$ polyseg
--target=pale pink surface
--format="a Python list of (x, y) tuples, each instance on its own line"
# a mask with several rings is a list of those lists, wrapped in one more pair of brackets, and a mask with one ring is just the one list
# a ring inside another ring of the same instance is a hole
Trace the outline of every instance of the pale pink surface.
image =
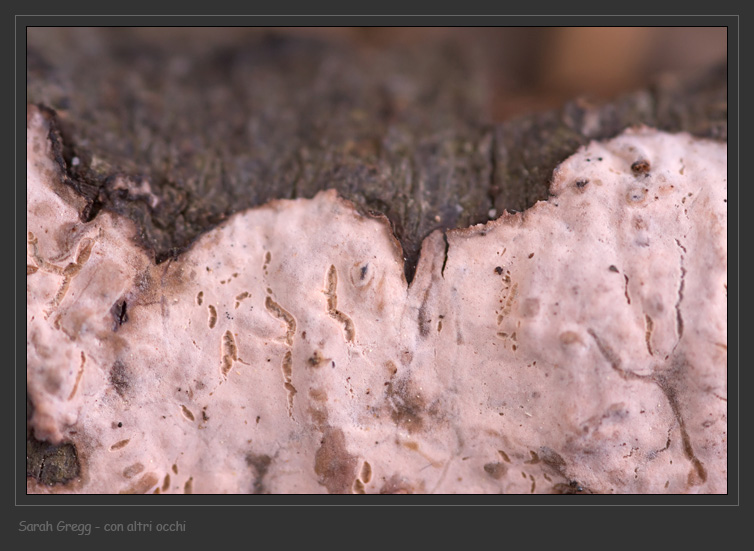
[[(36, 410), (31, 422), (38, 438), (74, 441), (82, 461), (82, 479), (50, 489), (29, 481), (29, 491), (98, 492), (326, 492), (549, 493), (574, 480), (595, 493), (726, 492), (727, 488), (727, 194), (725, 145), (641, 128), (608, 142), (591, 144), (562, 164), (553, 179), (552, 198), (522, 213), (504, 216), (486, 225), (448, 232), (448, 256), (441, 232), (426, 239), (414, 282), (407, 288), (400, 251), (385, 219), (364, 217), (330, 191), (309, 200), (281, 201), (240, 213), (206, 235), (178, 260), (155, 266), (133, 243), (134, 227), (117, 216), (102, 214), (88, 224), (79, 223), (77, 199), (55, 182), (40, 116), (32, 116), (28, 128), (28, 229), (38, 241), (36, 258), (30, 249), (28, 264), (41, 268), (27, 276), (27, 385)], [(91, 254), (71, 278), (65, 296), (56, 301), (66, 276), (49, 267), (73, 265), (87, 238), (92, 240)], [(129, 320), (115, 331), (110, 308), (124, 298)], [(640, 157), (650, 162), (649, 176), (630, 170)]]

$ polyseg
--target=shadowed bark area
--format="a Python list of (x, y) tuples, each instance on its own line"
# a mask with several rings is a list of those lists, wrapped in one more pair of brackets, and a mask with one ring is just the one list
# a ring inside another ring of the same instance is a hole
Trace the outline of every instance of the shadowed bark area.
[(672, 132), (685, 131), (697, 136), (727, 141), (727, 66), (719, 65), (693, 75), (664, 77), (649, 89), (627, 94), (607, 104), (592, 104), (584, 100), (577, 100), (567, 103), (562, 109), (529, 115), (495, 126), (495, 173), (491, 195), (498, 213), (505, 209), (522, 211), (547, 197), (552, 172), (562, 161), (591, 140), (604, 140), (615, 136), (628, 127), (641, 124)]
[[(141, 245), (160, 262), (185, 250), (195, 239), (234, 213), (279, 198), (311, 197), (321, 190), (334, 188), (364, 211), (380, 211), (388, 217), (404, 250), (406, 279), (412, 281), (423, 238), (436, 229), (463, 227), (488, 221), (492, 210), (523, 210), (546, 197), (553, 169), (588, 140), (610, 138), (630, 125), (643, 124), (723, 140), (727, 140), (727, 75), (725, 65), (689, 77), (664, 79), (653, 86), (599, 106), (576, 100), (558, 110), (534, 114), (498, 124), (491, 121), (485, 77), (471, 49), (439, 43), (376, 50), (340, 41), (260, 32), (223, 40), (222, 33), (144, 35), (133, 29), (29, 29), (27, 37), (27, 101), (46, 108), (55, 155), (65, 182), (88, 200), (80, 218), (90, 221), (103, 209), (126, 215), (138, 225)], [(68, 443), (54, 449), (29, 437), (27, 474), (49, 484), (63, 482), (79, 471), (75, 450)], [(52, 474), (51, 460), (60, 462), (60, 477)]]
[[(90, 218), (103, 208), (127, 215), (139, 224), (143, 246), (153, 251), (158, 262), (180, 251), (230, 214), (278, 198), (311, 197), (321, 190), (333, 187), (364, 209), (386, 213), (406, 251), (408, 279), (412, 276), (422, 238), (438, 227), (465, 226), (484, 219), (489, 208), (491, 128), (485, 125), (481, 81), (463, 52), (452, 49), (419, 48), (386, 52), (354, 48), (313, 38), (254, 34), (240, 43), (192, 49), (170, 42), (134, 42), (126, 29), (92, 34), (68, 32), (61, 35), (67, 53), (60, 55), (58, 43), (29, 40), (28, 101), (53, 108), (61, 143), (61, 160), (70, 184), (91, 202), (83, 217)], [(137, 182), (148, 181), (156, 202), (118, 188), (117, 179), (124, 176)]]
[[(673, 131), (687, 130), (697, 135), (727, 139), (726, 67), (685, 79), (666, 79), (653, 88), (625, 96), (606, 106), (575, 101), (557, 110), (492, 125), (484, 100), (490, 95), (472, 50), (451, 45), (374, 50), (316, 38), (257, 33), (229, 44), (208, 33), (200, 43), (180, 41), (166, 32), (165, 40), (144, 40), (131, 29), (32, 29), (28, 37), (27, 76), (28, 101), (50, 107), (59, 132), (60, 160), (68, 183), (91, 202), (82, 216), (88, 220), (103, 208), (127, 215), (140, 226), (142, 243), (159, 262), (183, 250), (200, 235), (233, 213), (278, 198), (311, 197), (319, 191), (332, 187), (364, 209), (386, 213), (405, 252), (407, 280), (411, 281), (422, 241), (431, 231), (487, 222), (491, 208), (521, 210), (546, 197), (552, 168), (589, 140), (611, 137), (632, 124), (646, 124)], [(118, 177), (147, 182), (157, 201), (118, 185)]]

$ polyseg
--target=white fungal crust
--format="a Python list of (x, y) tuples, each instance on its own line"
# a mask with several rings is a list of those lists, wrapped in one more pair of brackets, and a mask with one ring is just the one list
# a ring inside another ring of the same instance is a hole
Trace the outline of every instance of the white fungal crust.
[(27, 202), (29, 242), (27, 277), (27, 385), (35, 413), (30, 422), (38, 438), (76, 444), (83, 476), (64, 486), (46, 487), (29, 478), (30, 492), (361, 493), (545, 493), (571, 491), (603, 493), (725, 493), (727, 489), (727, 198), (726, 145), (640, 128), (605, 143), (591, 143), (562, 164), (555, 173), (551, 199), (521, 213), (446, 235), (436, 232), (426, 239), (414, 282), (407, 288), (401, 255), (385, 219), (365, 217), (330, 190), (310, 200), (279, 201), (234, 215), (177, 259), (155, 266), (133, 242), (133, 225), (105, 212), (86, 225), (78, 220), (79, 201), (54, 180), (42, 117), (32, 112), (27, 129)]

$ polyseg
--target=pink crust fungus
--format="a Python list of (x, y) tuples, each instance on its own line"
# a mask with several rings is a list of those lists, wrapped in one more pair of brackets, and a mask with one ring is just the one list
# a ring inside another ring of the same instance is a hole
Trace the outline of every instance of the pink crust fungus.
[(34, 413), (29, 422), (37, 438), (76, 445), (82, 474), (70, 483), (48, 487), (29, 477), (29, 492), (294, 493), (553, 493), (725, 493), (727, 489), (727, 284), (726, 145), (644, 128), (632, 129), (607, 142), (589, 144), (563, 163), (554, 174), (550, 200), (482, 225), (446, 233), (435, 232), (425, 240), (416, 276), (409, 287), (404, 278), (401, 252), (385, 219), (364, 217), (331, 190), (308, 200), (282, 200), (234, 215), (177, 259), (156, 265), (133, 242), (135, 227), (116, 215), (102, 213), (89, 223), (79, 221), (80, 200), (56, 180), (42, 117), (32, 112), (27, 129), (27, 386)]

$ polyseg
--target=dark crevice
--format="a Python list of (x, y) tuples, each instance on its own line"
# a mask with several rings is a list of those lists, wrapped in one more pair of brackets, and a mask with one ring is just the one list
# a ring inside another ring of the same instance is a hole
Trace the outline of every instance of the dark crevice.
[(701, 482), (707, 481), (707, 473), (705, 468), (701, 461), (696, 457), (692, 446), (690, 437), (687, 431), (684, 419), (681, 412), (680, 407), (674, 386), (669, 382), (665, 376), (657, 376), (656, 382), (666, 396), (673, 412), (678, 422), (682, 438), (683, 447), (685, 455), (692, 463)]
[(490, 133), (491, 137), (490, 154), (489, 162), (490, 166), (490, 176), (488, 184), (488, 197), (490, 205), (490, 210), (494, 210), (496, 214), (496, 203), (497, 195), (499, 192), (499, 188), (497, 182), (498, 173), (497, 160), (497, 138), (494, 129)]
[(128, 321), (127, 304), (126, 299), (122, 299), (114, 303), (110, 311), (114, 321), (113, 327), (113, 331), (117, 331), (119, 327), (126, 323)]
[(444, 256), (443, 263), (441, 269), (441, 275), (444, 279), (444, 271), (447, 263), (448, 257), (449, 247), (449, 243), (447, 237), (447, 233), (443, 231), (444, 247)]
[[(87, 223), (94, 219), (103, 207), (102, 194), (102, 182), (92, 175), (86, 162), (86, 155), (77, 156), (73, 141), (61, 124), (57, 112), (42, 102), (35, 105), (48, 124), (48, 137), (51, 147), (52, 159), (58, 167), (61, 182), (75, 190), (77, 194), (86, 200), (86, 204), (79, 215), (82, 222)], [(79, 165), (75, 166), (73, 162), (74, 157), (79, 159)]]
[(273, 458), (264, 454), (258, 454), (249, 453), (246, 457), (246, 464), (255, 471), (255, 478), (253, 483), (252, 494), (264, 494), (269, 493), (264, 484), (264, 479), (268, 472)]
[(427, 303), (429, 296), (430, 286), (425, 291), (422, 302), (418, 312), (417, 322), (418, 324), (420, 335), (424, 338), (428, 336), (430, 332), (430, 327), (431, 319), (429, 318), (429, 314), (427, 310)]
[[(705, 482), (707, 478), (706, 470), (700, 460), (695, 456), (691, 442), (679, 404), (675, 388), (666, 375), (658, 375), (642, 376), (623, 369), (618, 355), (603, 341), (597, 335), (594, 330), (589, 329), (588, 333), (592, 336), (600, 352), (616, 372), (625, 380), (639, 380), (656, 383), (665, 395), (680, 428), (685, 455), (692, 463), (701, 482)], [(677, 375), (687, 364), (675, 356), (672, 361), (673, 365), (670, 374)], [(665, 448), (669, 447), (670, 437)]]
[(653, 329), (654, 322), (650, 316), (645, 314), (645, 339), (648, 352), (650, 356), (654, 355), (652, 350), (651, 341)]
[(590, 328), (588, 332), (593, 338), (599, 350), (602, 355), (616, 372), (625, 380), (640, 380), (651, 381), (651, 377), (639, 375), (633, 372), (623, 369), (621, 360), (617, 353), (605, 342), (598, 336), (594, 330)]
[[(680, 264), (681, 278), (678, 293), (678, 299), (675, 306), (677, 326), (677, 340), (674, 351), (683, 336), (684, 324), (681, 312), (681, 303), (683, 299), (683, 295), (685, 283), (686, 270), (684, 264), (684, 257), (683, 253), (680, 257)], [(686, 251), (685, 247), (676, 239), (677, 244), (685, 253)]]
[(567, 483), (558, 483), (553, 486), (553, 494), (576, 495), (588, 495), (596, 493), (576, 480), (572, 480)]

